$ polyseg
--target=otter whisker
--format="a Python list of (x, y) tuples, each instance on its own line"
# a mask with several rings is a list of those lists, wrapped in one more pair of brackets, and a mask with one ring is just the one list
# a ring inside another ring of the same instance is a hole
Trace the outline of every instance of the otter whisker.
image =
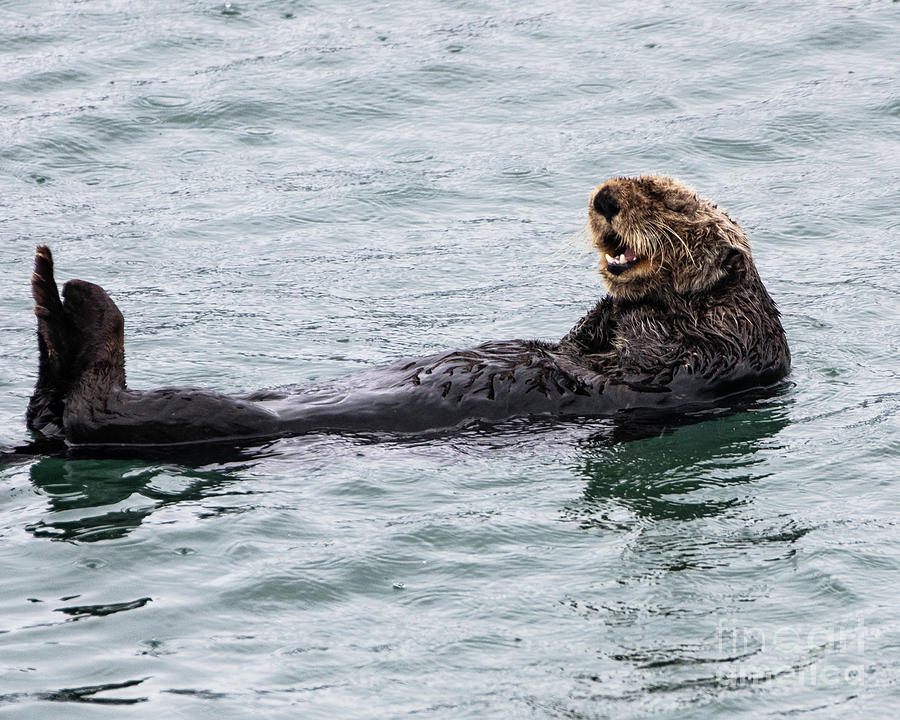
[(654, 266), (654, 257), (659, 256), (659, 263), (658, 267), (663, 267), (667, 259), (665, 244), (663, 242), (658, 229), (651, 225), (646, 231), (652, 239), (653, 250), (645, 253), (649, 260), (652, 270)]
[[(662, 268), (669, 262), (669, 255), (666, 249), (666, 243), (662, 242), (662, 237), (658, 229), (654, 227), (654, 233), (656, 237), (656, 249), (659, 255), (659, 267)], [(652, 267), (652, 260), (651, 265)]]
[(653, 269), (653, 256), (657, 254), (657, 252), (662, 256), (659, 261), (659, 268), (663, 267), (667, 260), (665, 245), (662, 241), (662, 237), (658, 228), (651, 226), (650, 230), (654, 240), (654, 253), (650, 254), (651, 269)]
[(628, 246), (639, 255), (648, 256), (653, 253), (652, 242), (649, 243), (645, 233), (631, 232), (626, 235), (625, 239)]
[(652, 258), (655, 253), (655, 248), (658, 244), (658, 239), (652, 229), (644, 228), (642, 234), (638, 236), (632, 248), (639, 256), (646, 257), (652, 266)]
[(580, 227), (568, 236), (566, 236), (568, 241), (566, 244), (567, 247), (574, 246), (582, 253), (592, 252), (595, 248), (595, 241), (589, 223), (587, 222)]
[(593, 257), (596, 249), (587, 224), (571, 232), (556, 235), (548, 250), (548, 259), (556, 268), (561, 269), (582, 265), (585, 259), (589, 256)]
[(690, 262), (695, 267), (699, 267), (688, 244), (683, 240), (679, 234), (674, 231), (671, 227), (659, 220), (651, 220), (649, 222), (659, 229), (666, 232), (681, 243), (684, 248)]

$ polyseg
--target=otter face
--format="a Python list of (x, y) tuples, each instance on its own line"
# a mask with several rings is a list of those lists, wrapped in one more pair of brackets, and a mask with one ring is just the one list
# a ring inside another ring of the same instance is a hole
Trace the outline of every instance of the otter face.
[(736, 250), (750, 258), (749, 242), (740, 227), (712, 203), (700, 197), (691, 189), (671, 178), (659, 176), (643, 176), (634, 178), (614, 178), (600, 185), (591, 196), (588, 216), (594, 245), (601, 254), (600, 271), (611, 294), (616, 297), (638, 299), (652, 293), (663, 296), (674, 291), (681, 294), (701, 291), (712, 286), (725, 275)]

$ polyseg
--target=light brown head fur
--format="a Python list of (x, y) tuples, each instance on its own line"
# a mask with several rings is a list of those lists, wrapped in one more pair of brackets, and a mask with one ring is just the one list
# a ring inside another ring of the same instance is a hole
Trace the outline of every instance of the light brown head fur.
[[(606, 181), (592, 193), (589, 209), (589, 223), (594, 245), (601, 254), (600, 271), (612, 296), (635, 300), (653, 293), (662, 296), (676, 292), (683, 295), (702, 291), (713, 286), (726, 274), (729, 260), (737, 252), (751, 258), (749, 243), (743, 231), (725, 212), (678, 181), (665, 176), (643, 176), (632, 178), (618, 177)], [(626, 261), (611, 263), (606, 255)]]

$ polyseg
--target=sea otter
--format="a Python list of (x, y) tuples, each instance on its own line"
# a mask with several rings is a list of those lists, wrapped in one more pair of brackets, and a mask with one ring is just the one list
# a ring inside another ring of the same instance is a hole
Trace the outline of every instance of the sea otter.
[(319, 384), (230, 396), (200, 389), (177, 387), (141, 391), (126, 387), (123, 316), (101, 286), (74, 279), (64, 285), (62, 302), (54, 280), (52, 255), (46, 246), (38, 246), (32, 283), (40, 355), (37, 385), (27, 411), (27, 426), (40, 435), (62, 437), (68, 445), (161, 445), (229, 440), (243, 441), (314, 432), (415, 433), (459, 427), (471, 422), (496, 423), (520, 417), (597, 417), (637, 408), (667, 411), (716, 401), (745, 389), (774, 385), (789, 372), (790, 354), (777, 309), (759, 278), (744, 231), (721, 209), (671, 177), (647, 176), (607, 180), (591, 194), (587, 220), (609, 293), (557, 343), (528, 340), (500, 341), (404, 361)]

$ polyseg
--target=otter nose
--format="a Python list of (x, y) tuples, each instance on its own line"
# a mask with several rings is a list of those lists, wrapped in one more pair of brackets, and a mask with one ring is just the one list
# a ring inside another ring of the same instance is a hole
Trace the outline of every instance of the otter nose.
[(613, 196), (608, 189), (604, 188), (597, 192), (593, 200), (593, 207), (595, 211), (605, 217), (609, 223), (612, 219), (618, 213), (620, 209), (618, 204)]

